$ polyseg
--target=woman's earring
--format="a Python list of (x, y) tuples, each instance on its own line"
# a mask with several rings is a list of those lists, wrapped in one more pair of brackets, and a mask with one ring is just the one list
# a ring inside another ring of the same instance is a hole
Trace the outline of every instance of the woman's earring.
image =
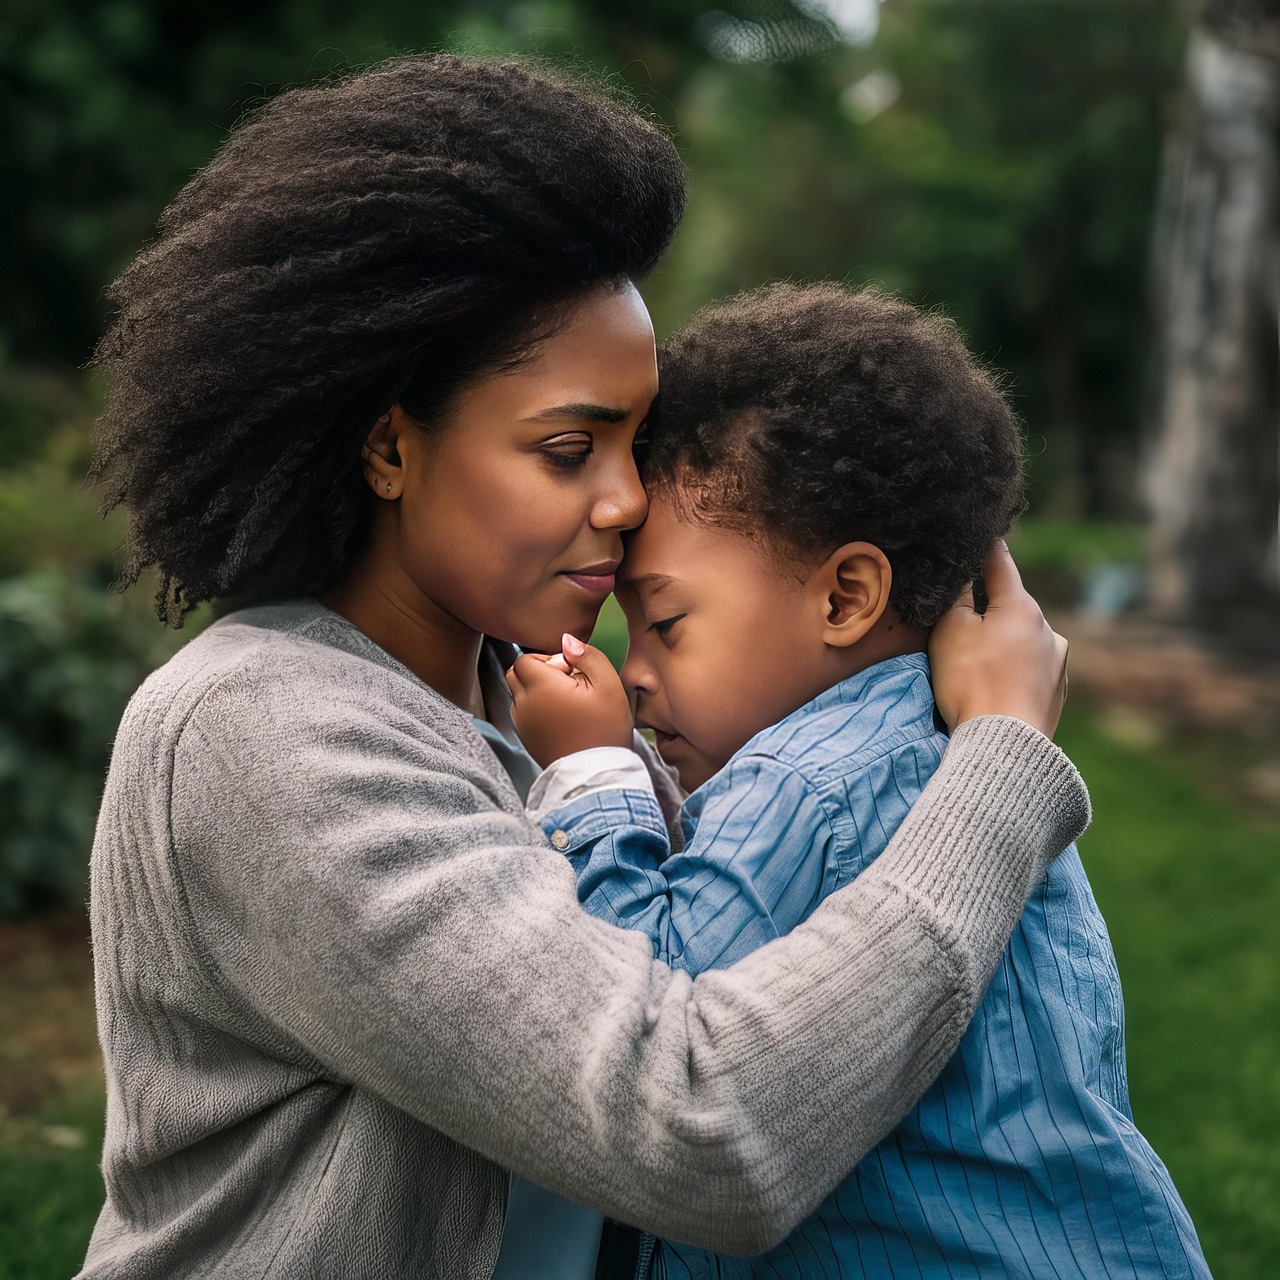
[(386, 484), (386, 489), (388, 494), (390, 494), (392, 490), (392, 484), (389, 480)]

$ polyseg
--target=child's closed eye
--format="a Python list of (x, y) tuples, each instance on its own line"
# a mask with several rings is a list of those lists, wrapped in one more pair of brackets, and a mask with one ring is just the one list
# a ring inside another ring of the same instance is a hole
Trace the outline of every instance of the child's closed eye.
[(650, 624), (649, 629), (662, 637), (667, 636), (675, 624), (686, 616), (685, 614), (678, 614), (664, 619), (658, 620)]

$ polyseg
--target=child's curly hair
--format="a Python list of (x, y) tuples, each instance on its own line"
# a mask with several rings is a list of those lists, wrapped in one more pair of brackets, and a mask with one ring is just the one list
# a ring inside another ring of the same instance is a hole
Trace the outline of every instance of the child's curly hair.
[(653, 434), (645, 469), (645, 483), (671, 493), (688, 516), (715, 525), (758, 532), (784, 555), (825, 556), (846, 542), (864, 540), (882, 548), (893, 567), (891, 602), (905, 623), (930, 627), (982, 568), (985, 554), (1023, 507), (1023, 452), (1019, 426), (994, 376), (974, 360), (952, 320), (919, 310), (876, 289), (778, 283), (737, 296), (699, 312), (660, 352), (661, 391), (652, 416)]
[(478, 60), (443, 54), (406, 57), (322, 86), (286, 92), (248, 117), (164, 212), (157, 240), (126, 269), (109, 292), (119, 311), (96, 351), (110, 387), (92, 477), (104, 485), (106, 509), (125, 504), (132, 514), (127, 583), (154, 564), (163, 576), (157, 612), (175, 626), (195, 603), (218, 596), (285, 596), (318, 589), (339, 573), (370, 498), (361, 480), (360, 443), (393, 402), (430, 426), (467, 379), (514, 364), (553, 329), (566, 301), (648, 271), (671, 239), (685, 200), (684, 169), (668, 136), (627, 103), (516, 60)]

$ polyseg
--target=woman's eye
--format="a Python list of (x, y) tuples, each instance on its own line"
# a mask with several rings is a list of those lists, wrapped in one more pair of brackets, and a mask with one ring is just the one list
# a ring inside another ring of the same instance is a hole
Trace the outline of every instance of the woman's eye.
[(668, 618), (656, 621), (651, 624), (649, 629), (661, 637), (667, 636), (674, 625), (686, 615), (680, 614)]
[(545, 438), (540, 442), (539, 449), (542, 455), (552, 466), (564, 470), (573, 470), (583, 467), (594, 451), (594, 440), (591, 434), (586, 432), (570, 432)]
[(590, 440), (580, 438), (572, 441), (559, 442), (545, 447), (541, 453), (555, 466), (566, 469), (578, 468), (584, 465), (592, 454), (594, 446)]

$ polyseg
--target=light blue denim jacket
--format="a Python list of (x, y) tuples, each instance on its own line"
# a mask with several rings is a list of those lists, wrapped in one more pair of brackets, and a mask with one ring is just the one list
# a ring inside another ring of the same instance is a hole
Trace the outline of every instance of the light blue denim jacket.
[[(921, 1102), (784, 1243), (757, 1258), (733, 1258), (661, 1240), (653, 1257), (656, 1277), (946, 1276), (1203, 1277), (1209, 1274), (1192, 1224), (1164, 1166), (1132, 1123), (1127, 1092), (1120, 985), (1109, 937), (1073, 846), (1057, 860), (1033, 895), (959, 1050)], [(692, 973), (723, 967), (796, 926), (830, 893), (863, 871), (882, 851), (940, 761), (947, 741), (937, 726), (926, 657), (913, 654), (888, 660), (845, 680), (749, 741), (720, 772), (688, 798), (682, 813), (684, 851), (671, 855), (665, 825), (653, 796), (640, 788), (597, 791), (545, 814), (541, 822), (575, 867), (583, 906), (603, 919), (650, 934), (656, 957)]]

